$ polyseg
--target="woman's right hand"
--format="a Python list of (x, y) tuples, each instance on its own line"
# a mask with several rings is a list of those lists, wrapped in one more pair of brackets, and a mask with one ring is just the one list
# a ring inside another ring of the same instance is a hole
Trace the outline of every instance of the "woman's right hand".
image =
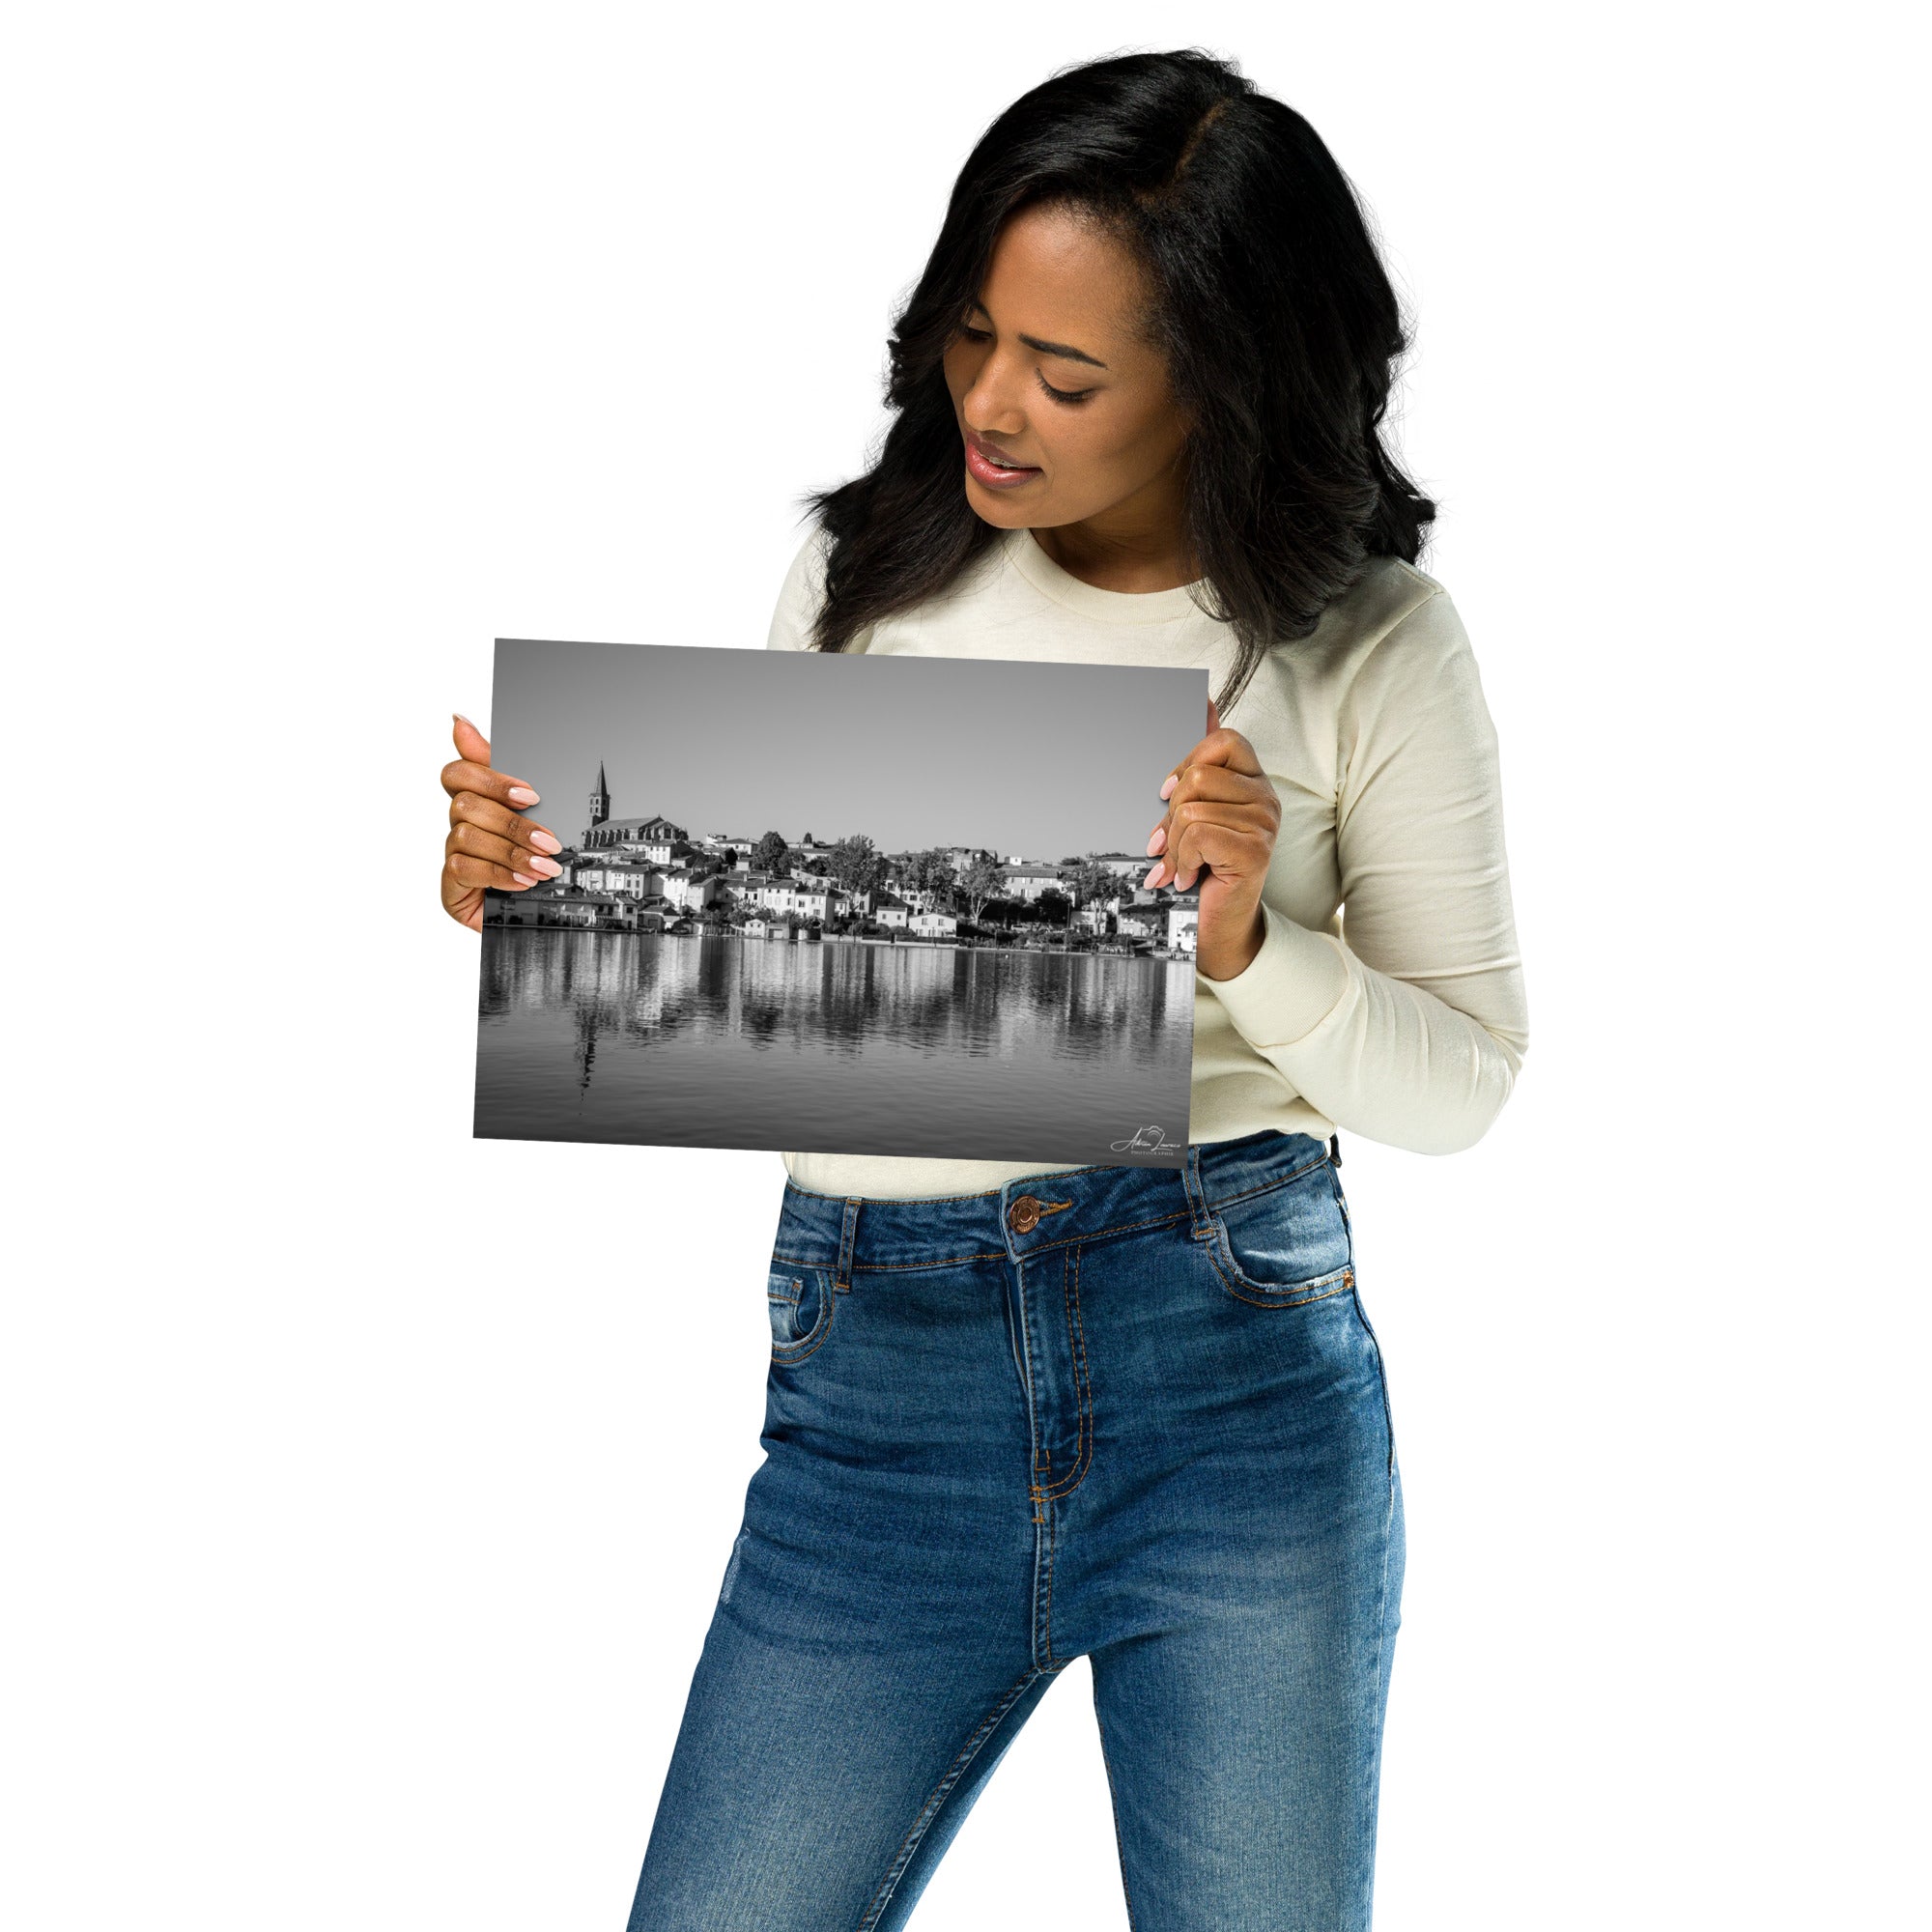
[(454, 714), (454, 743), (459, 755), (442, 769), (441, 781), (450, 798), (450, 825), (440, 884), (442, 908), (461, 923), (481, 932), (486, 887), (518, 893), (561, 872), (553, 856), (563, 847), (547, 829), (523, 816), (517, 808), (537, 804), (538, 793), (520, 780), (497, 773), (490, 767), (491, 745), (462, 714)]

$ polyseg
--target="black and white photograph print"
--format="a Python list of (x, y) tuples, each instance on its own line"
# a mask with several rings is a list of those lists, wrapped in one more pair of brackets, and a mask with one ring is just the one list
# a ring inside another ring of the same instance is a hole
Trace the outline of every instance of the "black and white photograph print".
[(1180, 1166), (1188, 1140), (1198, 892), (1144, 887), (1162, 781), (1207, 730), (1206, 669), (498, 639), (495, 666), (492, 760), (539, 791), (529, 814), (564, 841), (554, 878), (488, 895), (482, 938), (474, 1131), (481, 1138), (675, 1145), (1059, 1163)]

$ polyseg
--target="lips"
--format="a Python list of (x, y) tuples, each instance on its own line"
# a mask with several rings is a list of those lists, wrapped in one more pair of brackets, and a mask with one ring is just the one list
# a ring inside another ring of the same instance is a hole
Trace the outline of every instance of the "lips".
[(981, 440), (969, 434), (966, 438), (968, 443), (988, 465), (1019, 473), (1027, 473), (1037, 469), (1038, 466), (1020, 464)]
[(1024, 483), (1040, 472), (1038, 464), (1019, 464), (973, 435), (966, 435), (966, 467), (982, 484)]

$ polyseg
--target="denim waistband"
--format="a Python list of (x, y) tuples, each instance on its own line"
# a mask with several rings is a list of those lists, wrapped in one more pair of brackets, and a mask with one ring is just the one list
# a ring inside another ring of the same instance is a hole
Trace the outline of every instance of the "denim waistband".
[(801, 1188), (787, 1178), (781, 1200), (778, 1246), (790, 1261), (835, 1268), (837, 1281), (847, 1284), (854, 1269), (983, 1259), (1020, 1259), (1060, 1246), (1185, 1219), (1193, 1233), (1205, 1233), (1208, 1209), (1316, 1167), (1330, 1158), (1326, 1144), (1306, 1134), (1265, 1130), (1227, 1141), (1190, 1144), (1181, 1169), (1110, 1164), (1019, 1177), (983, 1193), (910, 1199), (832, 1196)]

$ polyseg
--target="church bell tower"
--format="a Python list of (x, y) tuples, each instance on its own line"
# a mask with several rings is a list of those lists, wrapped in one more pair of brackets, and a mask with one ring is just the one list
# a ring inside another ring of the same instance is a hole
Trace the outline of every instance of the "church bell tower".
[(589, 799), (590, 828), (593, 831), (608, 819), (610, 811), (610, 798), (604, 766), (601, 760), (596, 787)]

